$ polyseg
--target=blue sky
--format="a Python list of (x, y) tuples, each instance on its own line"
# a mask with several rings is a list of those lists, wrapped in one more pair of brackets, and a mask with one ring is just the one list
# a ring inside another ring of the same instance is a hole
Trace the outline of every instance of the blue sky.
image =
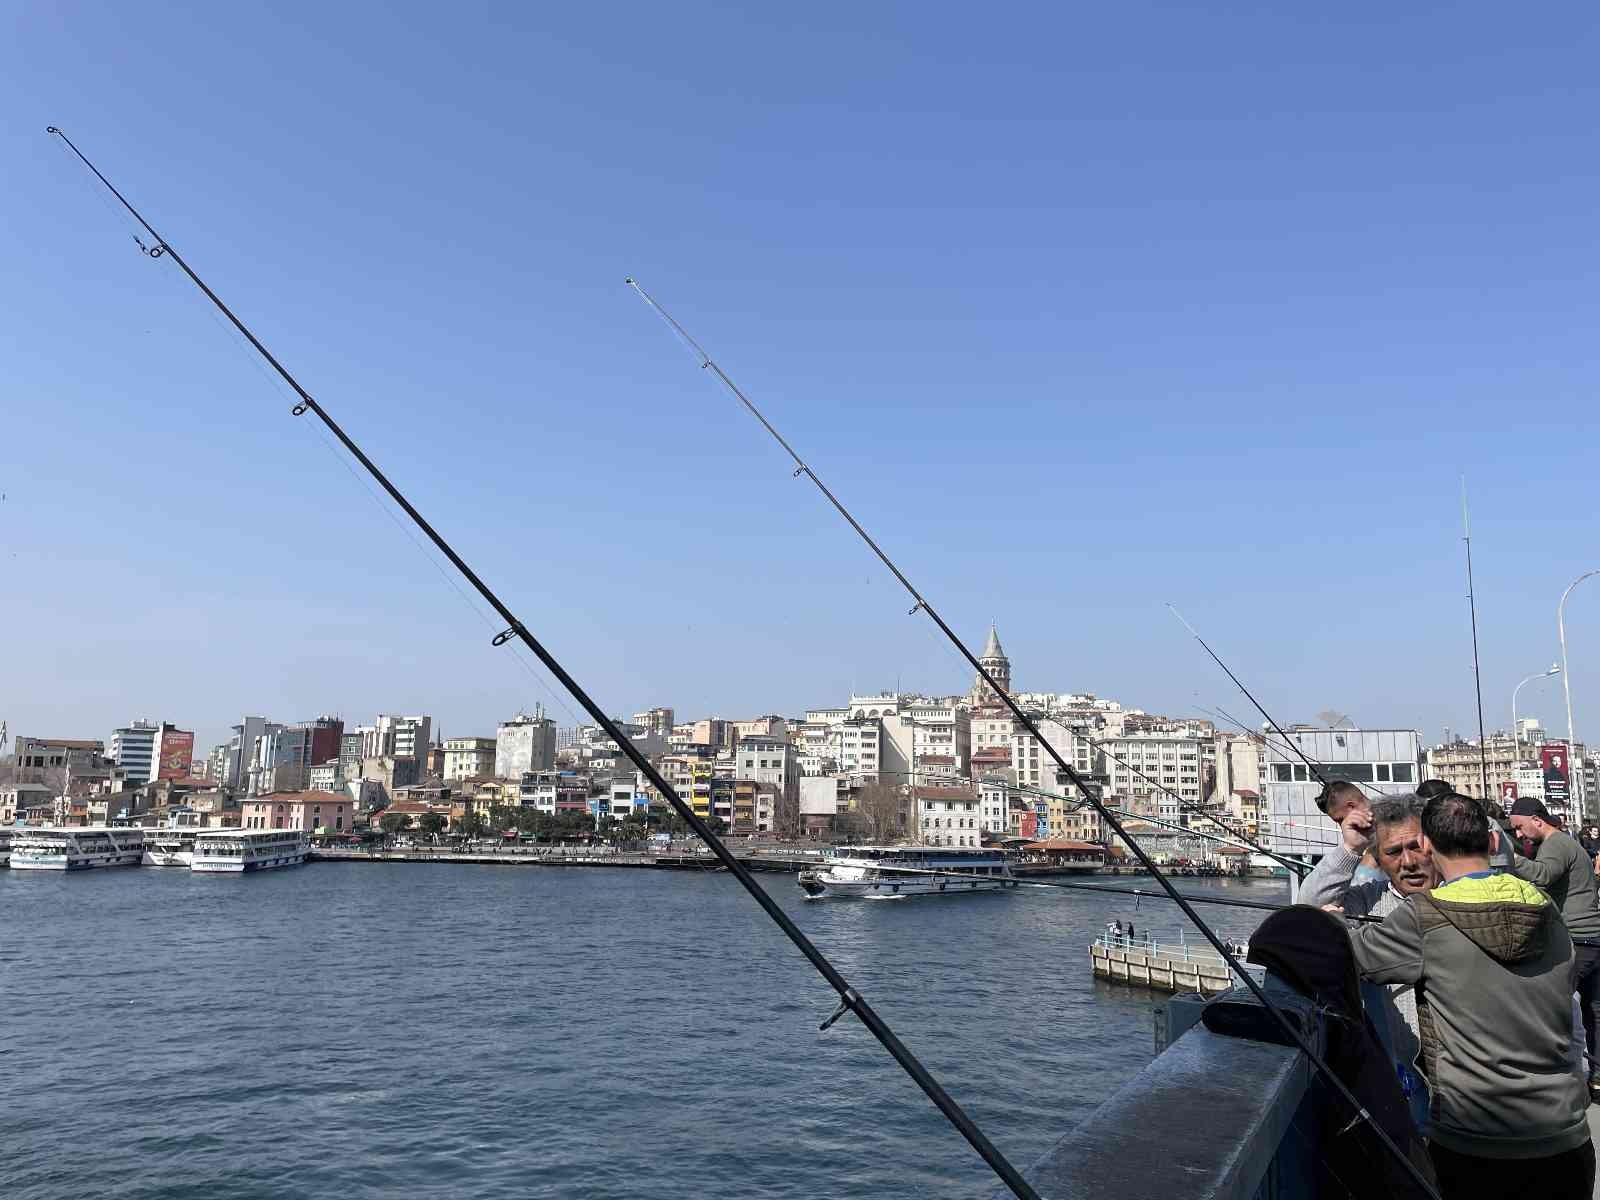
[[(1514, 683), (1554, 659), (1560, 589), (1600, 561), (1596, 532), (1596, 16), (1588, 6), (1370, 5), (1331, 11), (1135, 3), (1115, 6), (589, 5), (557, 12), (509, 6), (283, 5), (246, 12), (181, 5), (13, 4), (0, 65), (0, 215), (11, 235), (1, 276), (0, 714), (15, 733), (97, 736), (140, 714), (179, 722), (208, 744), (245, 710), (280, 719), (427, 710), (451, 733), (478, 733), (540, 699), (570, 722), (288, 406), (168, 262), (147, 260), (44, 125), (60, 124), (294, 370), (610, 710), (670, 703), (683, 715), (792, 711), (874, 687), (963, 690), (969, 675), (851, 535), (621, 281), (634, 274), (709, 348), (975, 646), (996, 619), (1022, 688), (1092, 691), (1157, 711), (1242, 703), (1162, 605), (1174, 601), (1284, 722), (1335, 707), (1367, 725), (1465, 728), (1474, 723), (1457, 477), (1471, 480), (1487, 719), (1505, 725)], [(1578, 730), (1600, 738), (1600, 580), (1576, 591), (1568, 618)], [(1524, 688), (1522, 710), (1563, 726), (1558, 685)]]

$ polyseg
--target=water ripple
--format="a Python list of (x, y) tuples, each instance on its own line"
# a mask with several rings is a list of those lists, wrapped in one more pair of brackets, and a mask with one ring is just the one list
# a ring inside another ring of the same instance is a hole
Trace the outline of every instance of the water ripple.
[[(11, 1200), (58, 1200), (110, 1193), (142, 1200), (232, 1197), (662, 1197), (958, 1196), (988, 1193), (986, 1169), (863, 1028), (847, 1018), (820, 1034), (834, 996), (727, 876), (604, 870), (324, 864), (230, 881), (157, 870), (95, 872), (70, 878), (0, 871), (0, 1013), (0, 1194)], [(1126, 898), (1036, 892), (887, 904), (803, 902), (787, 877), (773, 877), (771, 891), (1009, 1156), (1029, 1163), (1151, 1056), (1151, 996), (1090, 978), (1085, 944), (1114, 915), (1176, 934), (1178, 915)], [(1254, 927), (1252, 916), (1219, 908), (1218, 927), (1236, 937)], [(1276, 898), (1281, 884), (1192, 884)]]

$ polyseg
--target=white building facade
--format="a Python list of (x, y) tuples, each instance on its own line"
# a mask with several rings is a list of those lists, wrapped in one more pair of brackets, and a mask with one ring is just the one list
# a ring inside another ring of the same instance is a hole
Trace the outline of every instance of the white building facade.
[(498, 747), (498, 738), (482, 737), (460, 737), (446, 740), (444, 744), (444, 767), (443, 780), (448, 781), (491, 776), (495, 775)]

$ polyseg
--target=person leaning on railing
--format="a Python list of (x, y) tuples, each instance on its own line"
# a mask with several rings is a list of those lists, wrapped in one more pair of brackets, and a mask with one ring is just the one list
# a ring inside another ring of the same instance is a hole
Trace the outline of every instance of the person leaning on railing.
[(1443, 884), (1412, 895), (1379, 923), (1352, 928), (1351, 937), (1361, 975), (1377, 983), (1416, 983), (1424, 1067), (1432, 1089), (1431, 1154), (1444, 1200), (1534, 1188), (1542, 1200), (1590, 1200), (1594, 1184), (1595, 1156), (1587, 1124), (1588, 1094), (1570, 1023), (1575, 950), (1556, 905), (1530, 882), (1490, 869), (1489, 854), (1498, 838), (1481, 803), (1452, 793), (1426, 801), (1421, 816), (1422, 841)]

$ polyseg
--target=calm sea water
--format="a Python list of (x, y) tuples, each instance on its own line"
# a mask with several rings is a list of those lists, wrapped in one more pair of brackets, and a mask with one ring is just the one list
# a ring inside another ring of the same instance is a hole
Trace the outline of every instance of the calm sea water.
[[(988, 1171), (870, 1036), (848, 1016), (821, 1034), (835, 997), (729, 876), (633, 870), (318, 864), (233, 879), (146, 868), (72, 874), (0, 871), (0, 1195), (15, 1200), (120, 1197), (655, 1197), (979, 1196), (994, 1185)], [(789, 876), (765, 876), (770, 890), (1010, 1157), (1025, 1166), (1152, 1056), (1152, 994), (1091, 979), (1086, 944), (1114, 916), (1176, 936), (1180, 917), (1169, 902), (1046, 891), (898, 902), (803, 901)], [(1282, 900), (1284, 884), (1184, 880), (1184, 889)], [(1225, 934), (1246, 935), (1261, 914), (1212, 906), (1207, 913)]]

